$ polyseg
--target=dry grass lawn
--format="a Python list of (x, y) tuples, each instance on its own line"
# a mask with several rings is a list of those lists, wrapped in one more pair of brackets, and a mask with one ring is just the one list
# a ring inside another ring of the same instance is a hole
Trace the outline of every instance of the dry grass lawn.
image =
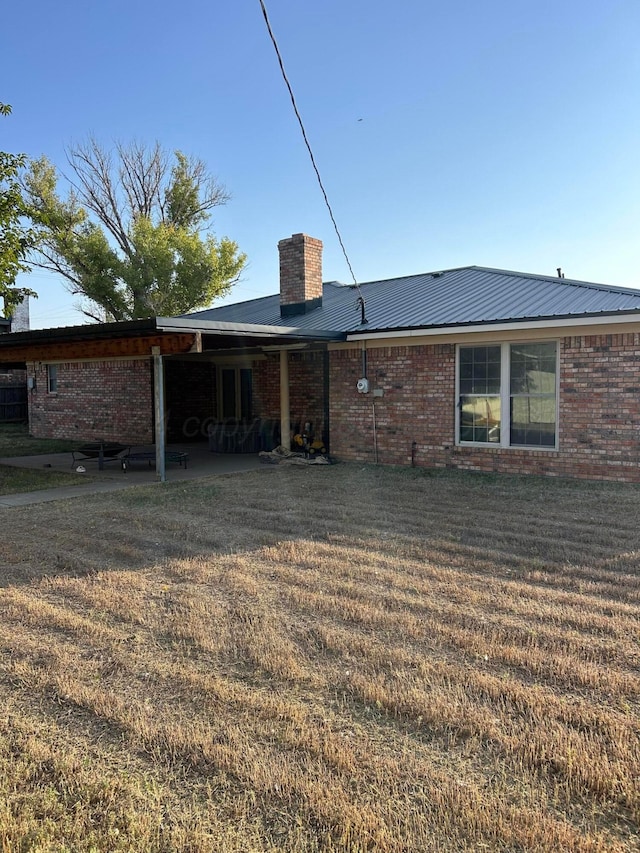
[(272, 851), (390, 851), (640, 851), (640, 492), (637, 487), (345, 466), (304, 468), (269, 467), (244, 475), (134, 489), (95, 498), (0, 511), (0, 849), (3, 853), (157, 851), (188, 853)]

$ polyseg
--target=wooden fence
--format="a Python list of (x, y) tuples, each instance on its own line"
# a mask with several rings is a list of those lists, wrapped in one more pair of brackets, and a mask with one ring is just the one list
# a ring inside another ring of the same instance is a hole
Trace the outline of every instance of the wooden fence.
[(26, 385), (0, 385), (0, 422), (13, 422), (26, 421), (28, 418), (27, 389)]

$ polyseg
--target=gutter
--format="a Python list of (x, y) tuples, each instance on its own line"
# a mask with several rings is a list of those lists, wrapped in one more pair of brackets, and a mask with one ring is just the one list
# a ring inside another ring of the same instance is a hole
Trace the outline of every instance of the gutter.
[(193, 323), (193, 320), (178, 318), (162, 318), (156, 318), (157, 330), (163, 332), (171, 332), (213, 334), (232, 334), (240, 336), (263, 337), (270, 337), (335, 341), (341, 341), (346, 339), (346, 333), (339, 331), (298, 327), (235, 323), (205, 320)]
[(155, 332), (157, 328), (155, 318), (100, 324), (87, 324), (75, 326), (40, 329), (18, 332), (0, 336), (0, 347), (5, 346), (25, 345), (73, 340), (88, 340), (118, 337), (132, 337), (142, 334)]
[(476, 333), (492, 331), (501, 332), (517, 331), (524, 329), (553, 329), (570, 327), (608, 325), (617, 325), (632, 322), (640, 322), (640, 309), (619, 314), (584, 314), (579, 316), (569, 315), (562, 317), (531, 319), (526, 318), (521, 320), (504, 322), (489, 321), (477, 323), (462, 323), (451, 325), (398, 329), (375, 332), (348, 332), (346, 338), (347, 342), (364, 340), (386, 339), (453, 335), (463, 333)]
[(0, 353), (3, 347), (25, 346), (70, 341), (87, 341), (123, 337), (127, 338), (162, 333), (183, 333), (221, 335), (229, 334), (241, 337), (260, 337), (289, 338), (295, 340), (343, 341), (347, 333), (333, 330), (311, 329), (296, 327), (274, 326), (208, 321), (196, 321), (179, 318), (165, 318), (161, 317), (102, 324), (87, 324), (76, 326), (41, 329), (0, 335)]

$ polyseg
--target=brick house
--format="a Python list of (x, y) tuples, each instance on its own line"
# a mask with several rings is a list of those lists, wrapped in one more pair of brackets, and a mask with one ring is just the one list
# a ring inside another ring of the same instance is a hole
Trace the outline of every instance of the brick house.
[(208, 440), (213, 451), (254, 452), (311, 425), (337, 459), (640, 482), (640, 291), (564, 279), (470, 266), (353, 286), (322, 282), (322, 243), (301, 233), (280, 242), (280, 294), (176, 317), (35, 331), (0, 337), (0, 364), (21, 362), (29, 372), (29, 419), (34, 435), (143, 444)]
[[(19, 421), (25, 421), (27, 412), (26, 366), (21, 363), (17, 367), (0, 364), (0, 423)], [(0, 335), (10, 333), (16, 329), (20, 329), (22, 318), (26, 313), (26, 328), (28, 328), (28, 297), (23, 303), (25, 307), (20, 306), (20, 312), (14, 312), (14, 316), (10, 318), (0, 317)], [(16, 313), (21, 314), (16, 324)]]

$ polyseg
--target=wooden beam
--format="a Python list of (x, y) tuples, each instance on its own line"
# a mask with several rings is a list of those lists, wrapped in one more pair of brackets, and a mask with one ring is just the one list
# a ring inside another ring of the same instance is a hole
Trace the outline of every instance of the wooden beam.
[(84, 360), (147, 356), (151, 357), (153, 347), (158, 347), (162, 355), (185, 353), (196, 351), (199, 343), (196, 334), (188, 333), (171, 333), (160, 335), (106, 339), (95, 339), (71, 342), (53, 341), (49, 343), (25, 344), (6, 347), (0, 347), (0, 364), (7, 362), (29, 362), (80, 361)]

